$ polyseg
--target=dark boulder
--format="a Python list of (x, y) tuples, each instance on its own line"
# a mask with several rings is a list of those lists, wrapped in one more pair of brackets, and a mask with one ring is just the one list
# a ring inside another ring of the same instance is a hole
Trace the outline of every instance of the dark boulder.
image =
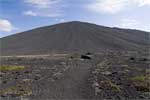
[(90, 59), (92, 58), (87, 55), (81, 55), (81, 59), (85, 59), (92, 60)]

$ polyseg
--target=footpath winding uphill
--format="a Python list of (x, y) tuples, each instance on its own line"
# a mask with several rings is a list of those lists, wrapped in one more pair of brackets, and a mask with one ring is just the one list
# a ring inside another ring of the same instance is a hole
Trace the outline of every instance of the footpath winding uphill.
[[(75, 61), (69, 66), (68, 70), (66, 70), (63, 74), (63, 76), (59, 79), (52, 82), (46, 83), (49, 82), (45, 79), (43, 83), (44, 84), (38, 85), (37, 89), (41, 88), (37, 93), (39, 94), (35, 94), (37, 95), (30, 98), (42, 99), (85, 99), (95, 94), (89, 93), (93, 91), (91, 91), (91, 84), (88, 82), (91, 74), (90, 74), (92, 66), (92, 63), (87, 63), (87, 61)], [(89, 60), (88, 62), (90, 62)], [(89, 90), (90, 88), (90, 92)]]

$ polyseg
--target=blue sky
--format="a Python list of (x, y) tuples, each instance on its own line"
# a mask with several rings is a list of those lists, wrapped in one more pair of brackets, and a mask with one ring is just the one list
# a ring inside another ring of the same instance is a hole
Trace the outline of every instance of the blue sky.
[(63, 22), (74, 21), (80, 21), (89, 22), (112, 27), (118, 27), (125, 28), (138, 29), (146, 31), (150, 31), (150, 0), (0, 0), (0, 37), (2, 37), (16, 33), (21, 32), (39, 27), (44, 26), (50, 25)]

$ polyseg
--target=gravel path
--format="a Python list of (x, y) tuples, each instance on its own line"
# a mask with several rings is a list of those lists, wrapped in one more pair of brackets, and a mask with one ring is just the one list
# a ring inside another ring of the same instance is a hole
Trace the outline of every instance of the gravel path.
[[(72, 64), (68, 70), (64, 73), (62, 78), (54, 81), (55, 82), (51, 82), (47, 80), (42, 80), (44, 81), (38, 84), (42, 84), (37, 88), (41, 88), (38, 95), (32, 97), (30, 98), (37, 99), (86, 99), (88, 98), (91, 91), (88, 91), (89, 87), (87, 83), (88, 79), (89, 80), (92, 64), (88, 63), (84, 63), (87, 61), (85, 61), (78, 63), (78, 60), (77, 62)], [(48, 82), (49, 82), (49, 84), (45, 83)]]

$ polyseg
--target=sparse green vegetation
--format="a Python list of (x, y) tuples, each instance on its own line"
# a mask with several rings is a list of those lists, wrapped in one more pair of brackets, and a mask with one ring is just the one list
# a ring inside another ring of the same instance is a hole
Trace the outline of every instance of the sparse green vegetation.
[(25, 67), (23, 66), (0, 66), (0, 71), (13, 71), (25, 69)]
[(9, 96), (7, 95), (20, 96), (27, 96), (32, 94), (32, 90), (30, 88), (19, 84), (20, 85), (10, 87), (2, 90), (0, 90), (0, 95)]
[(96, 65), (98, 69), (102, 70), (100, 71), (104, 71), (108, 70), (111, 64), (107, 59), (101, 62)]
[(132, 78), (131, 79), (135, 88), (138, 90), (136, 91), (150, 92), (150, 76), (148, 75), (139, 75), (141, 76), (136, 76)]
[[(0, 74), (1, 79), (0, 84), (2, 84), (0, 91), (0, 98), (4, 99), (6, 98), (13, 99), (18, 98), (16, 99), (25, 98), (49, 98), (56, 97), (53, 95), (58, 95), (58, 98), (67, 98), (68, 96), (62, 94), (67, 94), (71, 97), (74, 98), (72, 94), (76, 94), (75, 98), (85, 94), (85, 98), (87, 97), (93, 99), (93, 98), (100, 99), (150, 99), (150, 71), (147, 65), (149, 65), (138, 60), (135, 62), (131, 62), (127, 59), (131, 56), (117, 55), (112, 57), (112, 58), (108, 55), (109, 56), (97, 55), (98, 54), (87, 56), (92, 57), (91, 61), (87, 60), (81, 59), (81, 54), (76, 55), (78, 56), (73, 56), (73, 54), (68, 54), (67, 58), (61, 58), (57, 55), (53, 56), (53, 54), (51, 59), (51, 56), (42, 57), (38, 57), (20, 58), (22, 59), (19, 63), (17, 58), (12, 58), (8, 62), (8, 60), (3, 59), (2, 63), (0, 66), (0, 70), (4, 70)], [(87, 95), (83, 91), (79, 95), (76, 90), (80, 88), (83, 88)], [(58, 59), (54, 58), (53, 57), (59, 57)], [(74, 90), (71, 93), (70, 90)], [(55, 93), (50, 93), (52, 91)], [(66, 91), (59, 91), (64, 90)]]
[(116, 92), (120, 92), (121, 91), (120, 86), (115, 84), (110, 81), (105, 81), (105, 84), (112, 89), (112, 91)]
[(141, 81), (142, 82), (146, 80), (146, 76), (142, 75), (140, 76), (138, 76), (131, 78), (133, 81)]

